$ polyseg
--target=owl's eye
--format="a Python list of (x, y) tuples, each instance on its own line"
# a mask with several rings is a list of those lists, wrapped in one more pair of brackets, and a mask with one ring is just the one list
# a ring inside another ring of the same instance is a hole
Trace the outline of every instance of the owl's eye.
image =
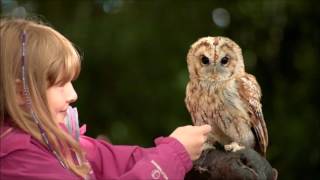
[(229, 61), (229, 57), (228, 56), (224, 56), (221, 60), (222, 61), (220, 61), (222, 65), (224, 65), (228, 63)]
[(210, 61), (208, 57), (204, 56), (202, 56), (201, 60), (202, 64), (207, 65), (211, 62)]

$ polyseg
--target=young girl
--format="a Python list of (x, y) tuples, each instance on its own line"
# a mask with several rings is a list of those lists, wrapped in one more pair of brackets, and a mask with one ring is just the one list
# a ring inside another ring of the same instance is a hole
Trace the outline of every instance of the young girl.
[(196, 160), (200, 155), (202, 146), (211, 127), (207, 125), (198, 127), (192, 126), (178, 127), (170, 136), (157, 138), (155, 142), (156, 146), (152, 148), (143, 148), (136, 146), (130, 146), (112, 145), (104, 141), (91, 138), (84, 135), (85, 128), (77, 129), (73, 123), (78, 113), (70, 113), (75, 109), (69, 108), (69, 104), (76, 101), (77, 95), (72, 85), (72, 80), (76, 79), (80, 71), (80, 58), (77, 51), (65, 37), (50, 27), (31, 20), (3, 18), (0, 21), (0, 121), (0, 179), (63, 179), (68, 180), (79, 179), (182, 179), (192, 166), (192, 160)]

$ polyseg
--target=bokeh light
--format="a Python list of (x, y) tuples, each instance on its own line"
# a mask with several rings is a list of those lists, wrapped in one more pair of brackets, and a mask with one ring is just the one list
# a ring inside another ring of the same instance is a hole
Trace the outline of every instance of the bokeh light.
[(226, 9), (222, 8), (217, 8), (212, 11), (212, 18), (214, 23), (219, 27), (224, 28), (228, 26), (229, 26), (231, 18), (230, 20), (230, 14)]

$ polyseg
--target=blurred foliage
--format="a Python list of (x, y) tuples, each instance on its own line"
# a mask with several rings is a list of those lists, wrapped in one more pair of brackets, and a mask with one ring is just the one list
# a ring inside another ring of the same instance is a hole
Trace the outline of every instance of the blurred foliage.
[[(205, 36), (227, 36), (234, 40), (242, 47), (247, 71), (255, 75), (263, 90), (263, 109), (269, 132), (270, 142), (267, 158), (278, 171), (280, 179), (320, 179), (320, 135), (319, 110), (320, 74), (317, 69), (320, 65), (319, 61), (320, 33), (320, 20), (319, 1), (310, 2), (306, 0), (236, 0), (232, 1), (204, 0), (97, 0), (93, 1), (85, 0), (74, 1), (52, 0), (43, 1), (29, 0), (1, 0), (1, 14), (20, 13), (23, 6), (28, 14), (37, 14), (72, 41), (83, 55), (82, 72), (75, 85), (79, 98), (76, 104), (80, 112), (80, 120), (88, 125), (88, 134), (94, 137), (100, 134), (106, 134), (114, 144), (138, 144), (142, 146), (151, 146), (154, 138), (167, 135), (178, 126), (192, 123), (184, 104), (185, 88), (188, 78), (187, 68), (185, 58), (190, 45), (199, 38)], [(217, 8), (223, 8), (230, 14), (230, 24), (225, 27), (218, 26), (213, 20), (212, 11)]]

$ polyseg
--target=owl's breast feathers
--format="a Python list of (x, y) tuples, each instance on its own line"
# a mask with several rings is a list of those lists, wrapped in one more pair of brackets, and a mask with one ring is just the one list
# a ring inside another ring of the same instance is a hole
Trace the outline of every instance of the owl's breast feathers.
[(254, 148), (263, 155), (265, 155), (268, 142), (268, 138), (266, 126), (263, 118), (260, 101), (261, 95), (260, 88), (253, 75), (245, 74), (244, 76), (223, 82), (217, 83), (191, 80), (187, 85), (185, 103), (195, 125), (210, 124), (213, 128), (211, 135), (215, 141), (225, 144), (235, 141), (247, 146)]

